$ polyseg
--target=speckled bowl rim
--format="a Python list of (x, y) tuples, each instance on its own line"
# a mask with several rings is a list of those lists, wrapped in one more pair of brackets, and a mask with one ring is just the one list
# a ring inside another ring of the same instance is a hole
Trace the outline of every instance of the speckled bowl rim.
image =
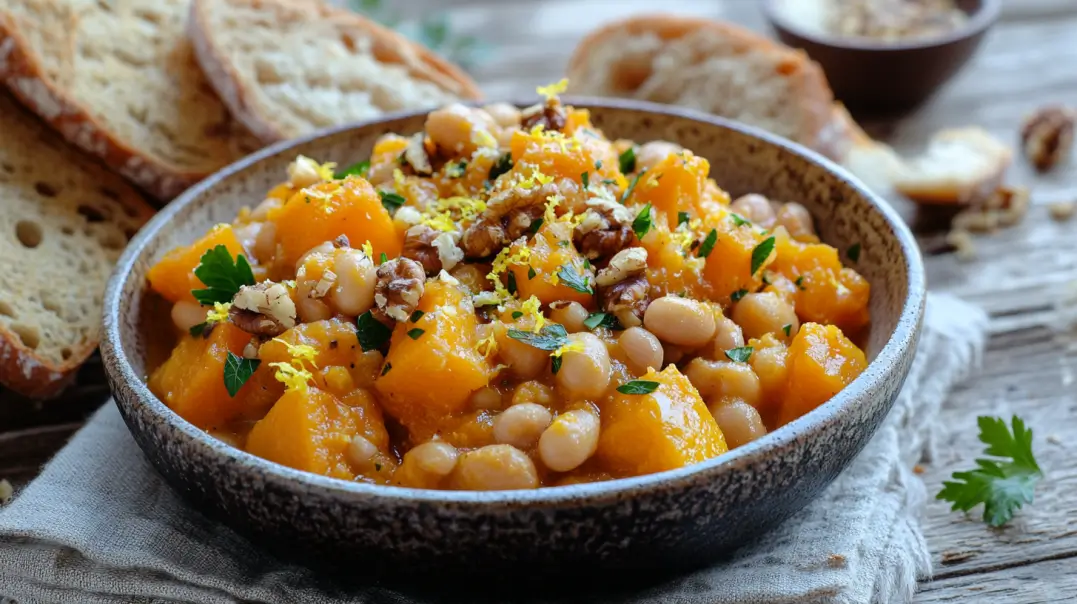
[(982, 4), (964, 26), (944, 36), (927, 38), (896, 43), (876, 42), (858, 38), (844, 38), (837, 36), (828, 36), (808, 31), (783, 15), (776, 5), (786, 0), (763, 0), (762, 5), (764, 15), (773, 26), (782, 28), (799, 37), (819, 45), (847, 51), (866, 51), (880, 53), (939, 48), (980, 35), (993, 26), (1001, 16), (1002, 0), (981, 0)]
[(916, 352), (912, 348), (919, 335), (926, 297), (925, 274), (919, 250), (910, 231), (893, 209), (842, 168), (818, 154), (795, 143), (747, 125), (689, 109), (631, 100), (565, 97), (565, 104), (663, 114), (738, 131), (822, 166), (867, 199), (895, 233), (907, 270), (907, 296), (891, 337), (862, 374), (828, 402), (796, 420), (759, 439), (717, 457), (687, 467), (641, 476), (590, 483), (525, 490), (497, 491), (442, 491), (378, 485), (347, 481), (292, 469), (263, 459), (218, 441), (182, 418), (160, 401), (127, 361), (122, 345), (120, 311), (123, 305), (122, 294), (135, 262), (156, 234), (201, 193), (260, 160), (321, 137), (364, 128), (377, 123), (428, 113), (428, 110), (393, 113), (374, 120), (320, 130), (306, 136), (274, 144), (236, 162), (188, 189), (151, 219), (131, 241), (118, 262), (104, 294), (104, 322), (101, 349), (105, 365), (113, 380), (126, 382), (144, 411), (178, 431), (181, 435), (233, 463), (257, 467), (265, 479), (272, 479), (336, 498), (341, 502), (371, 498), (390, 504), (397, 502), (464, 505), (475, 509), (573, 504), (621, 500), (643, 490), (687, 485), (724, 472), (744, 470), (766, 456), (780, 454), (839, 418), (865, 397), (881, 391), (889, 376), (900, 368), (902, 356)]

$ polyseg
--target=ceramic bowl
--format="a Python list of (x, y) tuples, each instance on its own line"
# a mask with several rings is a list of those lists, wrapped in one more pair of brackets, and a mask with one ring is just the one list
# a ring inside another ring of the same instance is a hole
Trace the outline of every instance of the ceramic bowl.
[(925, 101), (965, 65), (979, 46), (990, 27), (997, 21), (1001, 11), (1002, 0), (957, 0), (956, 4), (969, 16), (964, 26), (944, 36), (888, 43), (872, 40), (834, 37), (811, 32), (791, 21), (778, 6), (785, 2), (804, 2), (804, 0), (765, 0), (762, 5), (766, 17), (782, 42), (792, 47), (802, 49), (823, 68), (836, 97), (855, 112), (895, 112), (907, 110)]
[(689, 467), (636, 478), (526, 491), (468, 492), (421, 490), (353, 483), (289, 469), (224, 445), (179, 417), (152, 394), (145, 384), (156, 330), (144, 324), (154, 298), (146, 289), (146, 270), (172, 248), (192, 242), (214, 224), (231, 221), (241, 206), (257, 204), (274, 184), (284, 179), (286, 166), (298, 153), (345, 165), (367, 158), (376, 139), (384, 133), (413, 133), (423, 127), (423, 113), (397, 114), (374, 122), (337, 128), (264, 149), (197, 184), (164, 209), (137, 235), (123, 255), (106, 291), (102, 352), (117, 404), (137, 443), (168, 483), (194, 506), (260, 542), (293, 554), (346, 563), (352, 568), (404, 568), (413, 573), (442, 571), (489, 572), (511, 577), (540, 563), (545, 570), (681, 567), (706, 563), (774, 527), (816, 497), (864, 446), (886, 414), (907, 374), (919, 333), (925, 296), (923, 265), (911, 234), (890, 207), (836, 165), (793, 143), (737, 123), (694, 112), (640, 102), (581, 99), (566, 102), (589, 109), (595, 124), (612, 138), (675, 141), (711, 161), (711, 174), (733, 195), (756, 191), (776, 199), (801, 201), (813, 214), (823, 239), (842, 250), (857, 242), (863, 249), (856, 267), (872, 285), (872, 324), (866, 345), (871, 364), (857, 380), (821, 407), (771, 434), (722, 456)]

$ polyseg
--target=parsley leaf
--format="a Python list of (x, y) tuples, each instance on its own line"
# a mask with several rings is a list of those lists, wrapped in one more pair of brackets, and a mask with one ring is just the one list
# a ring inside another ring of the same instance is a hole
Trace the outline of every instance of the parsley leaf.
[(558, 273), (560, 280), (568, 287), (576, 291), (587, 294), (594, 294), (590, 286), (590, 277), (585, 275), (581, 275), (568, 266), (562, 265)]
[(517, 284), (514, 272), (510, 271), (509, 270), (507, 278), (507, 290), (510, 294), (514, 295), (518, 292)]
[(459, 178), (465, 175), (467, 164), (467, 159), (462, 159), (457, 162), (451, 162), (446, 166), (445, 171), (446, 175), (451, 178)]
[(199, 265), (194, 271), (195, 276), (208, 288), (191, 291), (195, 298), (201, 305), (212, 306), (215, 302), (230, 303), (242, 285), (254, 285), (255, 281), (251, 268), (246, 258), (242, 254), (238, 254), (234, 262), (230, 253), (224, 245), (218, 245), (202, 254)]
[(357, 318), (357, 337), (361, 347), (364, 352), (381, 348), (387, 342), (391, 335), (391, 330), (382, 323), (373, 317), (371, 311), (367, 311)]
[(791, 331), (792, 325), (790, 324), (785, 324), (782, 328), (782, 330), (787, 337), (791, 335)]
[(425, 330), (418, 328), (414, 328), (407, 331), (406, 333), (411, 339), (416, 340), (420, 338), (425, 332)]
[(425, 314), (424, 311), (416, 309), (410, 316), (409, 319), (410, 322), (415, 323)]
[(556, 375), (560, 370), (563, 360), (561, 356), (555, 356), (557, 357), (552, 357), (551, 362), (551, 368), (552, 374)]
[(803, 279), (804, 279), (803, 275), (797, 277), (797, 278), (794, 282), (798, 289), (802, 290), (806, 289), (803, 284)]
[(336, 173), (334, 176), (335, 179), (343, 179), (349, 176), (357, 176), (365, 178), (370, 168), (371, 162), (368, 160), (353, 164)]
[(853, 262), (858, 262), (861, 252), (861, 243), (856, 243), (848, 248), (846, 254), (849, 259)]
[(226, 361), (224, 368), (224, 383), (230, 397), (234, 397), (241, 388), (248, 380), (261, 363), (260, 359), (247, 359), (228, 351)]
[(606, 327), (613, 330), (623, 329), (615, 315), (609, 313), (598, 312), (590, 314), (583, 323), (589, 330), (593, 330), (599, 327)]
[(499, 158), (498, 160), (490, 169), (488, 178), (492, 182), (502, 175), (510, 171), (513, 167), (513, 161), (511, 155), (506, 153)]
[(534, 279), (537, 275), (537, 273), (533, 267), (529, 266), (528, 273), (528, 280), (530, 280)]
[(740, 300), (749, 293), (747, 289), (741, 289), (734, 291), (731, 295), (731, 299), (734, 303)]
[(633, 380), (623, 384), (617, 388), (617, 391), (623, 394), (648, 394), (654, 392), (660, 386), (659, 382), (640, 380)]
[(391, 363), (386, 363), (382, 370), (380, 375), (383, 376), (387, 374), (392, 368), (392, 367)]
[(536, 234), (541, 227), (544, 223), (544, 218), (541, 217), (534, 220), (529, 226), (529, 231), (532, 235)]
[(392, 214), (403, 205), (405, 204), (406, 199), (398, 193), (378, 190), (383, 207)]
[(755, 275), (774, 251), (775, 245), (775, 237), (771, 236), (758, 244), (753, 250), (751, 258), (751, 275)]
[(568, 342), (566, 329), (560, 324), (549, 324), (540, 329), (540, 331), (536, 333), (529, 330), (511, 329), (508, 330), (508, 336), (540, 350), (552, 351), (556, 350)]
[(581, 182), (584, 189), (588, 188), (590, 180), (589, 177), (589, 173), (585, 171), (581, 175)]
[(636, 165), (636, 155), (634, 147), (630, 147), (619, 155), (619, 165), (621, 173), (628, 174), (635, 171)]
[(712, 228), (704, 240), (697, 253), (697, 257), (702, 258), (707, 258), (712, 251), (717, 241), (718, 236), (716, 230)]
[(625, 190), (620, 200), (620, 204), (625, 204), (633, 192), (641, 177), (646, 173), (646, 168), (644, 170), (636, 174), (633, 178), (629, 185)]
[(518, 319), (522, 317), (523, 316), (523, 312), (519, 311), (512, 311), (511, 315), (513, 319)]
[(731, 213), (730, 215), (733, 221), (735, 226), (739, 226), (750, 225), (751, 223), (750, 221), (745, 219), (739, 215), (735, 213)]
[(188, 331), (190, 335), (195, 337), (202, 336), (206, 330), (208, 326), (209, 326), (207, 322), (203, 322), (190, 327)]
[(735, 362), (747, 362), (751, 356), (753, 351), (753, 346), (743, 346), (741, 347), (733, 348), (725, 351), (725, 355), (731, 360)]
[(385, 252), (381, 252), (378, 264), (383, 264), (388, 261), (388, 257), (386, 253)]
[(678, 214), (678, 218), (677, 227), (690, 221), (690, 216), (688, 212), (684, 211), (680, 211)]
[(638, 239), (642, 240), (644, 236), (648, 233), (652, 225), (652, 218), (651, 216), (652, 204), (648, 202), (640, 211), (632, 222), (632, 228)]
[(1033, 502), (1035, 484), (1044, 476), (1036, 461), (1032, 449), (1032, 432), (1017, 415), (1012, 416), (1012, 434), (1002, 417), (978, 416), (979, 438), (987, 446), (983, 453), (1002, 459), (976, 459), (977, 469), (952, 474), (953, 481), (946, 481), (935, 499), (952, 502), (952, 511), (967, 511), (980, 504), (984, 505), (983, 519), (989, 526), (998, 527), (1012, 519), (1014, 512), (1025, 504)]

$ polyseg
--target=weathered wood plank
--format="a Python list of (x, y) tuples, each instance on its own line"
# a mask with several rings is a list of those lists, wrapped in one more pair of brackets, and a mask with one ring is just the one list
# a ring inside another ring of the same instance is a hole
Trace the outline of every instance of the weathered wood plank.
[(1077, 575), (1072, 571), (1077, 565), (1075, 558), (1062, 558), (1018, 567), (999, 569), (990, 573), (957, 576), (923, 583), (914, 601), (918, 604), (934, 604), (960, 602), (1024, 604), (1073, 603), (1077, 592)]

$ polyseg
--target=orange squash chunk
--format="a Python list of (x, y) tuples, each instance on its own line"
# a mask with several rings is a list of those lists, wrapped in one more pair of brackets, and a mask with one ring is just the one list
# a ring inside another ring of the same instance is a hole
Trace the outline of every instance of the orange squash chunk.
[(194, 270), (199, 266), (202, 255), (207, 251), (219, 245), (224, 245), (233, 257), (244, 253), (243, 247), (234, 233), (230, 224), (219, 224), (211, 229), (207, 234), (191, 245), (176, 248), (169, 252), (148, 271), (147, 278), (152, 289), (169, 301), (176, 302), (183, 300), (195, 302), (191, 289), (202, 289), (206, 286), (194, 274)]
[(350, 177), (345, 180), (318, 184), (295, 193), (284, 206), (271, 213), (271, 218), (276, 225), (278, 242), (282, 253), (278, 259), (287, 266), (294, 266), (301, 256), (316, 245), (332, 240), (341, 235), (346, 235), (355, 248), (367, 241), (371, 243), (375, 256), (384, 252), (390, 257), (397, 257), (401, 250), (402, 242), (387, 211), (382, 205), (380, 196), (365, 179)]
[(650, 285), (652, 297), (659, 297), (670, 293), (677, 294), (683, 293), (693, 299), (706, 299), (710, 293), (710, 286), (702, 277), (700, 272), (693, 267), (696, 262), (692, 251), (685, 256), (686, 251), (680, 240), (671, 235), (669, 231), (660, 225), (647, 234), (641, 243), (648, 253), (648, 268), (645, 275)]
[(751, 269), (753, 249), (768, 238), (749, 225), (734, 226), (723, 217), (719, 218), (714, 215), (705, 220), (704, 227), (708, 234), (716, 219), (721, 221), (716, 228), (717, 238), (712, 251), (706, 258), (703, 274), (710, 285), (715, 299), (724, 303), (728, 301), (732, 293), (742, 289), (755, 292), (762, 284), (762, 275), (775, 255), (771, 254), (769, 259), (753, 274)]
[(870, 319), (868, 307), (870, 296), (870, 284), (861, 276), (852, 269), (844, 268), (836, 271), (825, 269), (814, 269), (803, 275), (796, 297), (795, 307), (799, 318), (803, 321), (809, 321), (836, 325), (843, 330), (852, 332), (866, 325)]
[(262, 344), (259, 350), (259, 356), (264, 363), (291, 362), (292, 356), (285, 345), (310, 345), (316, 352), (314, 362), (318, 367), (335, 366), (349, 367), (358, 360), (362, 353), (353, 323), (339, 318), (298, 324), (277, 337)]
[(291, 468), (344, 479), (351, 479), (356, 475), (346, 460), (346, 450), (352, 437), (361, 431), (361, 418), (358, 412), (342, 403), (330, 394), (313, 387), (287, 390), (264, 418), (256, 423), (249, 434), (246, 448), (249, 453)]
[[(595, 306), (593, 293), (582, 292), (565, 284), (565, 280), (559, 276), (555, 279), (562, 267), (576, 275), (592, 274), (588, 281), (591, 291), (594, 292), (593, 271), (586, 271), (584, 267), (585, 260), (572, 243), (572, 224), (559, 221), (552, 224), (543, 224), (532, 240), (531, 245), (513, 245), (512, 253), (516, 252), (522, 247), (529, 247), (530, 255), (527, 264), (511, 265), (510, 270), (515, 281), (519, 299), (525, 300), (533, 296), (537, 297), (543, 305), (559, 300), (576, 301), (588, 308)], [(530, 276), (533, 269), (534, 277)]]
[(775, 249), (776, 255), (774, 261), (770, 266), (770, 270), (779, 272), (791, 279), (795, 279), (801, 275), (818, 268), (835, 271), (841, 270), (841, 263), (836, 249), (830, 245), (818, 243), (803, 243), (792, 239), (784, 229), (780, 227), (774, 231), (776, 242)]
[(233, 397), (229, 396), (224, 383), (224, 366), (229, 352), (239, 355), (251, 336), (226, 322), (214, 326), (209, 338), (184, 336), (167, 360), (150, 375), (148, 385), (152, 392), (181, 417), (202, 429), (218, 428), (238, 418), (256, 416), (275, 400), (281, 390), (272, 378), (268, 367), (260, 367)]
[(643, 204), (650, 203), (656, 212), (664, 214), (669, 225), (677, 225), (677, 214), (682, 211), (689, 212), (693, 215), (705, 215), (701, 203), (710, 163), (686, 150), (681, 154), (672, 154), (660, 161), (650, 170), (641, 176), (628, 200), (629, 203)]
[(723, 434), (693, 385), (673, 364), (659, 373), (651, 369), (639, 380), (659, 382), (659, 387), (652, 393), (635, 395), (616, 393), (601, 407), (602, 430), (596, 455), (603, 468), (618, 476), (634, 476), (672, 469), (699, 462), (726, 452), (727, 447)]
[(484, 356), (475, 349), (475, 335), (476, 318), (470, 297), (457, 285), (433, 279), (427, 283), (418, 307), (424, 313), (418, 321), (400, 321), (395, 327), (386, 361), (392, 368), (377, 379), (375, 384), (385, 411), (410, 429), (419, 431), (446, 416), (466, 408), (470, 394), (475, 390), (487, 385), (490, 375), (490, 367)]
[(812, 323), (804, 323), (789, 347), (787, 357), (788, 379), (778, 424), (783, 425), (804, 415), (830, 399), (863, 372), (867, 365), (865, 356), (859, 348), (846, 338), (837, 326)]
[(613, 146), (607, 141), (590, 135), (581, 130), (565, 138), (558, 133), (517, 131), (512, 135), (510, 146), (512, 159), (519, 168), (513, 168), (525, 176), (531, 176), (533, 167), (549, 177), (562, 177), (581, 182), (583, 173), (588, 173), (590, 182), (598, 182), (611, 179), (616, 187), (623, 188), (628, 182), (619, 170), (618, 156)]

